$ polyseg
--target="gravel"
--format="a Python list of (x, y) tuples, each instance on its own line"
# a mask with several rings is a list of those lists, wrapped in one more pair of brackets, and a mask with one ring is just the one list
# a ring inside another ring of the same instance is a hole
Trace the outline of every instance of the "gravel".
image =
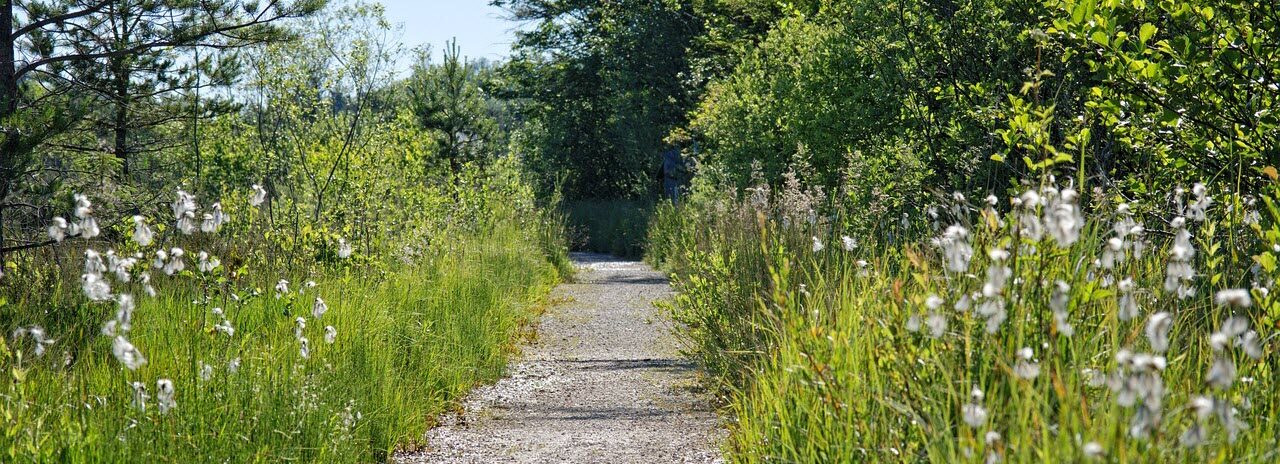
[(428, 433), (426, 451), (396, 456), (400, 463), (546, 463), (550, 462), (633, 463), (723, 463), (718, 447), (724, 433), (710, 400), (698, 387), (697, 368), (678, 354), (671, 323), (652, 302), (669, 298), (672, 293), (665, 277), (642, 263), (597, 254), (573, 254), (580, 271), (575, 281), (558, 287), (552, 298), (566, 302), (551, 309), (539, 322), (538, 337), (510, 367), (507, 378), (476, 390), (464, 403), (462, 413), (442, 418), (442, 425)]

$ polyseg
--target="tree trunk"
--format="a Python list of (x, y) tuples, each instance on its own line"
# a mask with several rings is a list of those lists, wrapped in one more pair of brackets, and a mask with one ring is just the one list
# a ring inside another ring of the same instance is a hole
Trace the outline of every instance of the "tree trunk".
[(123, 62), (125, 58), (115, 58), (113, 62), (113, 81), (116, 103), (113, 125), (114, 129), (114, 154), (120, 162), (122, 167), (122, 177), (128, 177), (130, 170), (128, 140), (129, 129), (128, 124), (130, 98), (128, 85), (130, 76)]
[(18, 85), (16, 77), (15, 50), (13, 39), (13, 0), (4, 0), (0, 5), (0, 128), (3, 132), (3, 142), (0, 142), (0, 267), (4, 264), (3, 250), (5, 238), (5, 225), (3, 215), (4, 205), (11, 190), (13, 183), (17, 176), (18, 158), (20, 154), (19, 132), (14, 126), (13, 120), (18, 108)]

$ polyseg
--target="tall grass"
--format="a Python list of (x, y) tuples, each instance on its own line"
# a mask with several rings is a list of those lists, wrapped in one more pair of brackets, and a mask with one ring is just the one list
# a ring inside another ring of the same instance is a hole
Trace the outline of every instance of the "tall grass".
[[(157, 297), (147, 298), (139, 291), (128, 339), (146, 357), (146, 363), (132, 371), (113, 355), (113, 338), (99, 333), (117, 311), (114, 302), (84, 302), (78, 283), (62, 280), (63, 271), (25, 281), (21, 273), (9, 276), (8, 300), (0, 302), (7, 329), (40, 325), (56, 340), (39, 356), (32, 338), (18, 331), (1, 343), (0, 414), (6, 418), (0, 441), (1, 462), (382, 462), (396, 449), (416, 446), (434, 418), (477, 384), (498, 377), (516, 335), (567, 264), (560, 221), (507, 199), (480, 204), (467, 221), (432, 229), (432, 244), (406, 243), (400, 255), (381, 260), (360, 256), (286, 274), (260, 262), (261, 252), (223, 256), (226, 265), (210, 272), (197, 272), (194, 251), (188, 254), (188, 270), (171, 277), (153, 271)], [(176, 407), (162, 412), (161, 378), (172, 382)], [(36, 299), (68, 304), (52, 312), (30, 302)], [(272, 289), (281, 277), (290, 280), (287, 293)], [(224, 316), (234, 329), (231, 335), (217, 329)], [(316, 316), (317, 297), (327, 303), (328, 311)], [(36, 281), (52, 284), (42, 290), (25, 287)], [(116, 288), (122, 293), (140, 284), (136, 281)], [(81, 259), (61, 264), (79, 269)], [(329, 344), (327, 326), (337, 332)], [(133, 383), (147, 388), (142, 398)], [(307, 353), (299, 336), (307, 338)]]
[[(1257, 222), (1249, 201), (1228, 193), (1219, 193), (1205, 221), (1186, 220), (1195, 275), (1182, 290), (1165, 290), (1171, 256), (1187, 257), (1175, 216), (1196, 215), (1182, 205), (1150, 205), (1150, 214), (1133, 217), (1107, 198), (1095, 198), (1077, 235), (1061, 241), (1027, 234), (1030, 219), (1049, 226), (1064, 203), (1010, 207), (1008, 198), (997, 199), (997, 208), (961, 201), (941, 205), (934, 225), (917, 224), (939, 239), (952, 224), (968, 232), (951, 239), (890, 242), (858, 236), (858, 247), (846, 249), (838, 215), (832, 221), (796, 219), (816, 216), (784, 205), (705, 196), (685, 209), (659, 209), (651, 229), (650, 257), (676, 274), (675, 317), (685, 325), (691, 354), (713, 372), (735, 420), (728, 449), (733, 462), (1276, 462), (1280, 395), (1276, 395), (1275, 325), (1280, 315), (1272, 293), (1277, 213)], [(1146, 219), (1150, 232), (1126, 236), (1119, 264), (1103, 266), (1102, 252), (1126, 219)], [(1166, 350), (1151, 323), (1165, 313), (1173, 319)], [(947, 269), (959, 242), (973, 248), (956, 269)], [(1215, 300), (1221, 290), (1244, 288), (1248, 304), (1230, 292)], [(1137, 314), (1127, 314), (1126, 294), (1137, 303)], [(1000, 301), (1006, 320), (985, 303)], [(1234, 366), (1229, 385), (1219, 367)], [(1133, 243), (1147, 244), (1144, 253), (1134, 253)], [(993, 282), (992, 274), (1009, 273), (1003, 282)], [(1045, 198), (1063, 192), (1046, 187)]]

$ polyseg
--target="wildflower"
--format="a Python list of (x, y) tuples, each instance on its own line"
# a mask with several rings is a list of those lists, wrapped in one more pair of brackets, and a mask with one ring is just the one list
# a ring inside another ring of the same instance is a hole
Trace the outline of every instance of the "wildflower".
[(1017, 351), (1017, 360), (1013, 369), (1014, 375), (1019, 378), (1029, 380), (1035, 379), (1040, 374), (1040, 367), (1033, 359), (1034, 353), (1030, 347), (1025, 347)]
[(1103, 250), (1102, 256), (1099, 262), (1100, 266), (1105, 269), (1112, 269), (1120, 262), (1124, 260), (1124, 251), (1125, 243), (1123, 239), (1119, 237), (1113, 237), (1108, 239)]
[(105, 301), (111, 299), (110, 286), (99, 274), (84, 274), (82, 277), (82, 288), (87, 298), (93, 301)]
[(145, 384), (135, 381), (130, 383), (130, 385), (133, 390), (133, 405), (138, 409), (145, 412), (146, 408), (146, 403), (149, 398)]
[(1122, 321), (1128, 321), (1137, 318), (1140, 313), (1140, 309), (1132, 290), (1136, 287), (1132, 279), (1127, 278), (1118, 283), (1119, 297), (1117, 304), (1118, 308), (1118, 318)]
[(206, 233), (217, 233), (224, 224), (230, 222), (230, 217), (223, 210), (220, 201), (211, 205), (212, 212), (205, 215), (205, 223), (202, 224), (202, 231)]
[(132, 235), (132, 239), (140, 246), (144, 247), (148, 246), (153, 242), (154, 234), (145, 221), (145, 217), (138, 215), (133, 216), (133, 221), (135, 225), (135, 229)]
[(310, 288), (314, 288), (318, 285), (317, 284), (314, 280), (309, 280), (304, 283), (304, 287), (310, 289)]
[(1234, 361), (1229, 356), (1217, 355), (1206, 376), (1206, 383), (1215, 388), (1222, 390), (1228, 389), (1234, 383), (1237, 371)]
[(955, 310), (962, 313), (970, 310), (974, 299), (979, 297), (980, 295), (971, 296), (968, 294), (963, 294), (957, 301), (953, 306)]
[(177, 192), (175, 200), (172, 204), (172, 209), (174, 213), (175, 219), (180, 220), (189, 213), (192, 213), (198, 209), (197, 205), (195, 201), (195, 197), (180, 189)]
[(88, 197), (82, 194), (74, 194), (73, 198), (76, 204), (74, 211), (75, 218), (86, 219), (90, 217), (92, 213), (92, 206)]
[(212, 376), (214, 370), (212, 366), (202, 361), (200, 363), (200, 378), (204, 381), (208, 381)]
[(164, 265), (163, 272), (167, 275), (173, 275), (182, 271), (185, 269), (185, 264), (183, 260), (184, 250), (175, 247), (170, 250), (170, 261)]
[(906, 325), (906, 330), (912, 333), (916, 333), (920, 331), (922, 323), (921, 319), (919, 315), (913, 315), (908, 318)]
[(1237, 340), (1237, 345), (1240, 346), (1245, 354), (1252, 359), (1257, 360), (1262, 359), (1263, 353), (1257, 331), (1249, 331), (1241, 335)]
[(86, 257), (84, 267), (84, 274), (93, 275), (100, 275), (107, 270), (107, 269), (99, 253), (92, 249), (88, 249), (84, 252)]
[(336, 329), (332, 326), (325, 326), (325, 334), (324, 339), (327, 344), (333, 344), (336, 340), (337, 333)]
[(127, 369), (134, 370), (146, 363), (146, 360), (137, 348), (132, 344), (122, 335), (117, 335), (113, 341), (113, 354), (119, 362), (121, 362)]
[(841, 239), (843, 247), (845, 251), (854, 251), (858, 247), (857, 243), (855, 239), (849, 236), (842, 236)]
[(310, 353), (309, 343), (308, 339), (304, 337), (300, 337), (298, 340), (299, 344), (299, 352), (300, 356), (304, 359), (309, 359)]
[(186, 211), (183, 215), (178, 218), (176, 226), (179, 231), (185, 235), (190, 235), (194, 233), (197, 227), (196, 224), (195, 213), (192, 211)]
[(328, 309), (327, 305), (321, 298), (317, 297), (313, 306), (312, 310), (312, 314), (314, 318), (319, 319)]
[(37, 358), (44, 354), (48, 347), (54, 344), (55, 340), (47, 337), (45, 330), (42, 327), (33, 325), (29, 327), (16, 329), (13, 334), (13, 338), (15, 343), (25, 336), (30, 335), (34, 344), (33, 353)]
[(278, 299), (289, 292), (288, 287), (289, 282), (284, 279), (280, 279), (275, 287), (276, 296), (275, 294), (276, 299)]
[(1044, 229), (1039, 217), (1036, 213), (1037, 208), (1041, 205), (1042, 199), (1040, 195), (1033, 190), (1028, 190), (1015, 200), (1015, 206), (1019, 206), (1019, 232), (1021, 236), (1031, 241), (1039, 241), (1043, 237)]
[(1251, 306), (1251, 298), (1248, 290), (1242, 289), (1225, 289), (1216, 293), (1215, 298), (1216, 305), (1230, 306), (1243, 309)]
[(975, 386), (971, 392), (970, 401), (962, 407), (962, 416), (965, 423), (973, 428), (978, 428), (986, 423), (988, 416), (987, 410), (981, 405), (984, 397), (982, 390)]
[(220, 266), (220, 261), (215, 257), (211, 257), (207, 252), (201, 251), (198, 256), (198, 270), (205, 273), (211, 272), (219, 266)]
[(944, 304), (944, 300), (940, 297), (935, 294), (932, 294), (926, 298), (925, 303), (926, 308), (930, 310), (935, 310), (939, 308)]
[(265, 202), (267, 196), (267, 192), (265, 188), (258, 184), (253, 184), (252, 189), (253, 193), (250, 202), (251, 206), (256, 207), (260, 206), (261, 204)]
[(295, 338), (302, 339), (306, 326), (306, 320), (300, 316), (295, 319)]
[(155, 259), (152, 265), (155, 269), (163, 269), (168, 258), (167, 252), (163, 250), (157, 250), (155, 253)]
[(1005, 309), (1005, 303), (1002, 298), (997, 297), (990, 298), (978, 305), (976, 312), (981, 316), (986, 318), (986, 330), (988, 334), (993, 334), (997, 332), (999, 328), (1007, 318), (1007, 313)]
[(1153, 315), (1149, 318), (1145, 330), (1145, 334), (1153, 350), (1157, 353), (1163, 353), (1167, 351), (1169, 347), (1169, 334), (1172, 327), (1173, 321), (1172, 315), (1167, 312), (1161, 312)]
[(52, 225), (49, 226), (48, 231), (48, 237), (56, 242), (62, 242), (66, 237), (68, 226), (67, 221), (61, 217), (54, 217), (52, 220)]
[(1055, 321), (1055, 326), (1059, 333), (1066, 337), (1070, 337), (1074, 334), (1074, 330), (1068, 320), (1069, 316), (1068, 310), (1070, 285), (1063, 281), (1058, 280), (1055, 284), (1055, 289), (1050, 299), (1050, 307), (1053, 313)]
[(1078, 194), (1074, 189), (1067, 188), (1052, 197), (1045, 208), (1044, 219), (1045, 227), (1059, 247), (1067, 247), (1074, 243), (1078, 240), (1080, 232), (1084, 224), (1084, 219), (1077, 204)]
[[(821, 252), (825, 247), (818, 237), (814, 236), (812, 239), (812, 251), (815, 253)], [(339, 242), (342, 243), (344, 242)]]
[(229, 337), (234, 336), (235, 332), (234, 328), (228, 320), (224, 318), (219, 323), (215, 324), (214, 329), (219, 332)]
[(1093, 459), (1100, 459), (1105, 453), (1103, 447), (1098, 442), (1091, 441), (1084, 444), (1081, 449), (1082, 453), (1086, 458)]
[(241, 365), (241, 361), (239, 357), (232, 359), (228, 364), (228, 372), (232, 374), (237, 374)]
[(933, 338), (941, 338), (945, 333), (948, 326), (948, 321), (946, 317), (938, 313), (933, 313), (926, 319), (925, 323), (929, 330), (929, 335)]
[[(353, 251), (351, 245), (344, 240), (346, 239), (339, 238), (338, 257), (342, 259), (346, 259), (350, 257)], [(820, 251), (821, 249), (821, 245), (815, 237), (815, 252)]]
[(987, 273), (987, 280), (983, 283), (982, 295), (992, 299), (1000, 295), (1005, 287), (1008, 279), (1012, 276), (1012, 270), (1001, 263), (1009, 258), (1009, 253), (1005, 250), (1001, 248), (993, 248), (988, 253), (991, 263)]
[(107, 267), (115, 276), (118, 281), (126, 283), (131, 281), (131, 271), (133, 267), (137, 262), (136, 258), (131, 257), (127, 258), (117, 258), (113, 252), (108, 252), (108, 263)]
[(1199, 222), (1205, 221), (1206, 217), (1205, 211), (1212, 205), (1212, 198), (1207, 195), (1207, 187), (1202, 183), (1197, 183), (1193, 185), (1192, 193), (1195, 197), (1195, 201), (1187, 206), (1187, 217), (1192, 220)]
[(948, 227), (940, 237), (933, 240), (934, 245), (941, 248), (949, 271), (956, 273), (966, 272), (974, 252), (968, 240), (969, 231), (962, 226), (957, 224)]
[(1135, 354), (1123, 348), (1116, 353), (1117, 371), (1107, 382), (1115, 395), (1117, 404), (1123, 407), (1137, 407), (1130, 423), (1130, 435), (1135, 438), (1144, 438), (1157, 427), (1161, 419), (1164, 390), (1164, 384), (1160, 374), (1168, 365), (1164, 357), (1145, 354)]
[(89, 239), (96, 237), (101, 233), (96, 219), (92, 217), (89, 217), (82, 220), (79, 225), (80, 235), (82, 238)]
[(156, 297), (156, 292), (154, 288), (150, 282), (150, 273), (142, 273), (139, 278), (140, 281), (143, 285), (144, 292), (151, 297)]
[(161, 414), (166, 414), (177, 406), (175, 399), (175, 389), (172, 381), (168, 379), (159, 379), (157, 382), (157, 405)]
[(1170, 251), (1170, 259), (1167, 267), (1164, 287), (1166, 292), (1176, 292), (1179, 298), (1186, 298), (1194, 295), (1194, 289), (1186, 284), (1196, 275), (1191, 265), (1191, 261), (1195, 254), (1194, 248), (1191, 242), (1191, 237), (1185, 226), (1186, 221), (1185, 217), (1177, 217), (1170, 223), (1175, 229), (1175, 239)]

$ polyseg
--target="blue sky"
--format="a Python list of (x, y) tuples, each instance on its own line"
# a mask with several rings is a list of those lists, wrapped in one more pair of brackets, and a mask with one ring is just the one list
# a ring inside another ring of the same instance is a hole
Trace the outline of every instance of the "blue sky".
[(379, 0), (386, 8), (386, 17), (394, 24), (400, 24), (403, 28), (402, 42), (407, 49), (426, 44), (430, 44), (437, 57), (445, 41), (456, 37), (463, 55), (473, 58), (501, 59), (507, 57), (513, 37), (512, 31), (516, 24), (502, 19), (503, 11), (489, 5), (489, 0)]

